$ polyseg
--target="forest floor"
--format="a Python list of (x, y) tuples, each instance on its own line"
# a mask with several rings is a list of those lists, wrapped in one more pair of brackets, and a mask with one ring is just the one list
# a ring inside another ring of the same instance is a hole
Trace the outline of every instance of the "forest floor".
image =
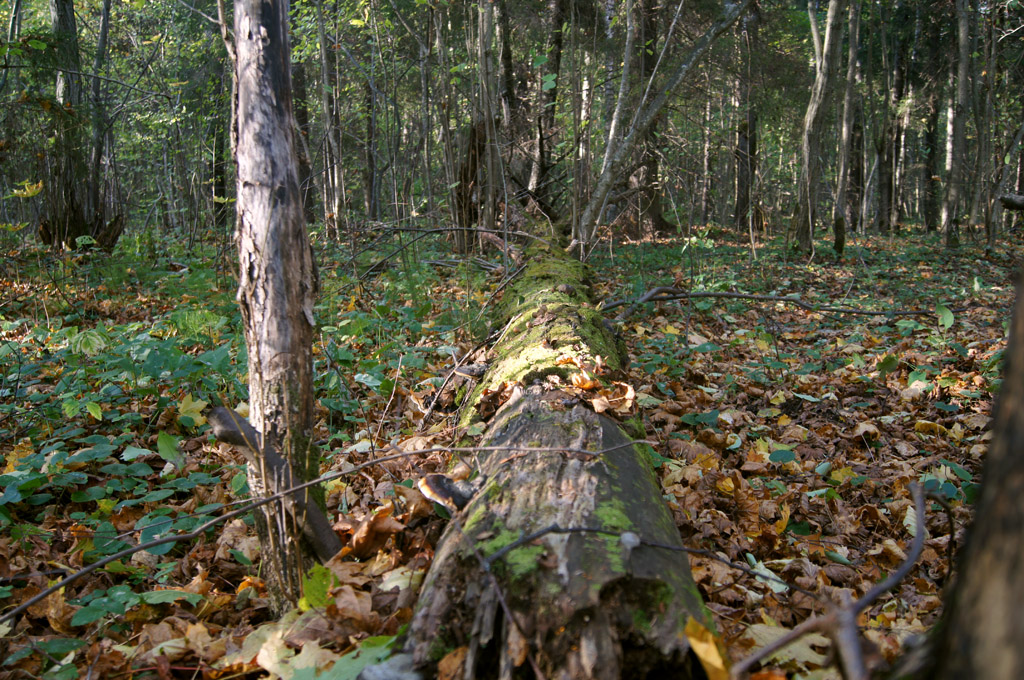
[[(929, 489), (925, 550), (906, 580), (867, 609), (859, 624), (881, 660), (895, 660), (906, 642), (935, 624), (978, 486), (1020, 257), (1015, 245), (985, 255), (975, 243), (951, 254), (924, 235), (856, 240), (842, 259), (788, 260), (781, 243), (766, 244), (752, 262), (748, 247), (705, 232), (692, 238), (605, 247), (591, 261), (598, 301), (635, 300), (652, 288), (800, 297), (813, 311), (782, 300), (703, 297), (609, 309), (633, 357), (629, 370), (578, 382), (579, 399), (606, 405), (614, 392), (613, 417), (642, 416), (668, 502), (688, 548), (695, 578), (733, 659), (741, 658), (847, 595), (855, 599), (904, 562), (916, 525), (908, 486), (917, 481)], [(409, 451), (409, 457), (366, 467), (327, 483), (328, 503), (347, 548), (326, 566), (311, 570), (302, 607), (283, 619), (271, 618), (260, 577), (258, 540), (244, 518), (211, 527), (194, 540), (165, 544), (95, 568), (0, 627), (0, 677), (349, 677), (384, 655), (405, 622), (446, 518), (415, 489), (415, 479), (450, 466), (448, 447), (473, 445), (483, 429), (456, 430), (456, 388), (444, 377), (488, 335), (488, 313), (505, 282), (499, 256), (455, 261), (446, 244), (420, 241), (384, 265), (375, 266), (398, 242), (352, 257), (341, 249), (319, 248), (322, 286), (314, 357), (323, 471), (341, 473), (385, 455)], [(168, 532), (190, 532), (244, 500), (247, 490), (241, 455), (207, 436), (203, 410), (209, 403), (245, 409), (245, 354), (229, 258), (217, 258), (215, 247), (126, 238), (114, 255), (57, 256), (24, 247), (9, 248), (0, 276), (0, 616), (82, 567)], [(818, 634), (774, 655), (759, 678), (829, 677), (827, 641)]]

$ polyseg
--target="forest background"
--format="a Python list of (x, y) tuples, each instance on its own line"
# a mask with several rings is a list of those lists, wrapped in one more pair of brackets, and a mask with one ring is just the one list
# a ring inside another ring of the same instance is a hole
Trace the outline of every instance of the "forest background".
[[(819, 594), (862, 593), (906, 558), (912, 480), (944, 495), (948, 516), (930, 514), (927, 550), (906, 585), (872, 607), (862, 625), (884, 659), (897, 660), (904, 640), (934, 624), (985, 451), (1018, 255), (1012, 244), (1024, 195), (1023, 18), (1019, 3), (944, 2), (676, 4), (550, 1), (546, 3), (294, 2), (290, 14), (292, 96), (301, 203), (321, 269), (314, 360), (322, 470), (342, 471), (386, 453), (450, 445), (483, 433), (456, 429), (446, 412), (456, 407), (446, 376), (488, 335), (487, 313), (506, 287), (525, 233), (554, 240), (564, 231), (595, 274), (595, 296), (613, 310), (634, 361), (615, 385), (575, 387), (584, 401), (611, 397), (623, 416), (639, 417), (654, 448), (662, 485), (692, 556), (694, 576), (723, 638), (738, 657), (824, 608)], [(190, 532), (248, 491), (243, 465), (204, 430), (206, 404), (246, 402), (245, 350), (235, 303), (233, 122), (230, 7), (213, 3), (10, 0), (0, 86), (6, 123), (0, 145), (3, 239), (3, 477), (0, 594), (14, 607), (73, 570), (167, 531)], [(296, 637), (239, 632), (274, 618), (260, 595), (258, 544), (242, 522), (105, 567), (33, 608), (7, 636), (3, 673), (75, 677), (89, 667), (121, 671), (136, 663), (158, 675), (214, 667), (297, 673)], [(310, 577), (313, 607), (341, 609), (330, 633), (302, 647), (339, 660), (368, 635), (384, 650), (404, 623), (443, 520), (394, 502), (415, 479), (448, 465), (438, 450), (326, 487), (338, 532), (363, 561)], [(828, 664), (817, 646), (804, 645), (777, 659), (775, 667), (803, 673)], [(658, 286), (672, 288), (681, 299), (630, 305)]]

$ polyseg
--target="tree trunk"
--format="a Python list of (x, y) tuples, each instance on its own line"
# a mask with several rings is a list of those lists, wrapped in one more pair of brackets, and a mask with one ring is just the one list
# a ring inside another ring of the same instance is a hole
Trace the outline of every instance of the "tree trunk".
[(587, 250), (594, 240), (597, 223), (611, 189), (620, 176), (633, 150), (669, 101), (669, 97), (690, 74), (699, 61), (705, 56), (713, 42), (733, 24), (752, 5), (752, 0), (740, 0), (725, 4), (720, 15), (693, 45), (690, 50), (681, 60), (674, 71), (651, 100), (637, 113), (629, 130), (620, 133), (615, 127), (615, 120), (618, 116), (620, 105), (625, 106), (625, 95), (620, 87), (620, 95), (610, 132), (601, 172), (596, 182), (590, 199), (582, 211), (578, 224), (574, 225), (574, 238)]
[(757, 209), (753, 195), (753, 187), (757, 172), (758, 115), (756, 106), (750, 99), (755, 80), (754, 64), (758, 57), (759, 47), (758, 43), (759, 11), (755, 8), (741, 20), (741, 34), (744, 44), (746, 73), (738, 82), (738, 91), (739, 109), (743, 118), (738, 126), (736, 146), (736, 188), (734, 218), (734, 224), (737, 230), (747, 230), (753, 239), (754, 214)]
[(565, 13), (565, 0), (547, 0), (547, 11), (545, 19), (547, 40), (539, 73), (535, 103), (534, 151), (528, 187), (540, 206), (548, 206), (547, 197), (549, 193), (548, 176), (551, 164), (551, 141), (554, 134), (556, 109), (558, 92), (558, 81), (561, 63), (563, 39), (562, 27)]
[(323, 183), (325, 231), (330, 239), (337, 239), (342, 206), (341, 199), (341, 144), (338, 133), (337, 119), (335, 113), (325, 25), (321, 0), (316, 0), (317, 35), (319, 44), (320, 88), (321, 110), (324, 133), (327, 143), (324, 153), (324, 176)]
[(948, 184), (942, 211), (943, 232), (946, 248), (954, 248), (959, 246), (959, 234), (958, 215), (963, 171), (966, 164), (964, 156), (966, 151), (965, 129), (969, 96), (970, 30), (968, 0), (956, 0), (958, 57), (957, 58), (956, 93), (955, 107), (952, 111), (952, 133), (950, 146)]
[(975, 515), (961, 559), (960, 572), (937, 647), (938, 656), (931, 676), (937, 680), (984, 678), (988, 680), (1016, 680), (1024, 676), (1024, 618), (1019, 609), (1024, 597), (1024, 541), (1020, 538), (1024, 523), (1024, 457), (1020, 454), (1024, 446), (1024, 294), (1019, 286), (1005, 362), (1004, 378), (994, 411), (993, 438), (985, 461), (981, 492), (975, 508)]
[(294, 63), (292, 67), (292, 73), (294, 92), (294, 109), (296, 125), (296, 152), (298, 165), (297, 169), (302, 197), (304, 218), (307, 224), (313, 223), (316, 219), (314, 182), (308, 143), (310, 128), (306, 79), (306, 67), (304, 63)]
[(518, 284), (506, 293), (503, 318), (512, 320), (492, 352), (491, 367), (469, 400), (475, 419), (488, 417), (486, 394), (500, 394), (504, 386), (516, 385), (509, 400), (492, 416), (483, 444), (499, 448), (481, 454), (478, 471), (483, 484), (471, 501), (455, 515), (438, 544), (405, 644), (420, 668), (447, 657), (463, 669), (448, 677), (511, 678), (531, 667), (536, 677), (585, 678), (702, 677), (688, 648), (687, 623), (712, 627), (691, 576), (677, 531), (663, 501), (650, 458), (626, 436), (615, 422), (579, 403), (574, 406), (559, 385), (588, 375), (599, 380), (598, 355), (610, 371), (623, 366), (624, 355), (592, 306), (582, 265), (554, 252), (533, 251), (529, 267)]
[(860, 13), (861, 8), (859, 0), (852, 0), (848, 12), (848, 46), (846, 79), (844, 88), (843, 109), (838, 157), (836, 202), (833, 213), (834, 233), (834, 249), (838, 257), (842, 257), (845, 244), (847, 226), (852, 226), (852, 212), (849, 197), (852, 152), (853, 146), (853, 131), (858, 103), (854, 86), (857, 78), (859, 41)]
[(926, 102), (927, 112), (925, 135), (926, 154), (925, 171), (924, 220), (926, 232), (935, 232), (939, 230), (941, 224), (940, 219), (941, 198), (940, 157), (941, 136), (939, 123), (940, 115), (941, 87), (937, 84), (932, 86)]
[(830, 0), (827, 13), (825, 37), (820, 50), (821, 58), (816, 62), (815, 78), (804, 120), (801, 142), (801, 160), (798, 208), (796, 220), (796, 236), (799, 249), (811, 255), (814, 251), (813, 236), (817, 219), (816, 210), (820, 170), (820, 138), (831, 88), (838, 61), (838, 49), (841, 43), (842, 26), (841, 17), (846, 0)]
[[(250, 418), (255, 431), (263, 437), (262, 448), (280, 450), (299, 480), (310, 479), (318, 473), (318, 457), (311, 440), (313, 419), (312, 358), (313, 307), (318, 283), (304, 220), (293, 137), (295, 128), (292, 113), (287, 1), (239, 0), (235, 4), (236, 75), (238, 84), (238, 144), (237, 233), (240, 262), (239, 300), (243, 319), (248, 355)], [(274, 606), (279, 611), (299, 600), (304, 560), (294, 523), (281, 513), (271, 510), (258, 514), (264, 570)], [(259, 470), (250, 465), (250, 484), (255, 492), (274, 485), (262, 482), (259, 474), (270, 467)]]

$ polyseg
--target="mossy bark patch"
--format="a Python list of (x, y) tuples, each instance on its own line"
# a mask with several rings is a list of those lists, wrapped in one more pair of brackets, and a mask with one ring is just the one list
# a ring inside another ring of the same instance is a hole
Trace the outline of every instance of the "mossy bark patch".
[(545, 251), (529, 251), (534, 258), (517, 281), (506, 292), (496, 314), (497, 326), (503, 329), (498, 341), (489, 352), (490, 369), (469, 396), (460, 424), (467, 426), (480, 419), (473, 407), (485, 391), (499, 390), (502, 385), (520, 383), (527, 387), (553, 373), (566, 380), (575, 369), (559, 360), (570, 356), (585, 364), (594, 364), (598, 356), (611, 371), (623, 368), (628, 362), (624, 345), (606, 324), (603, 316), (595, 308), (589, 294), (586, 266), (561, 254)]

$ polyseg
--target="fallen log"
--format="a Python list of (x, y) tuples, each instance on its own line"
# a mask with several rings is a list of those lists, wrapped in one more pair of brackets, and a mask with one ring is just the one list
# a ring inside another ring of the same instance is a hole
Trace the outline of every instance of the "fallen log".
[(583, 367), (613, 371), (625, 364), (625, 354), (588, 297), (585, 268), (561, 252), (533, 248), (524, 276), (506, 292), (502, 307), (507, 326), (491, 352), (490, 367), (469, 399), (477, 410), (463, 421), (486, 417), (495, 394), (513, 394), (491, 417), (482, 445), (493, 448), (478, 455), (479, 491), (463, 509), (455, 513), (438, 546), (403, 646), (418, 669), (462, 678), (597, 678), (704, 677), (686, 635), (713, 627), (693, 580), (676, 526), (662, 498), (651, 457), (615, 423), (563, 389)]
[(1004, 209), (1013, 210), (1024, 211), (1024, 195), (1014, 194), (1006, 194), (1000, 196), (999, 199)]

